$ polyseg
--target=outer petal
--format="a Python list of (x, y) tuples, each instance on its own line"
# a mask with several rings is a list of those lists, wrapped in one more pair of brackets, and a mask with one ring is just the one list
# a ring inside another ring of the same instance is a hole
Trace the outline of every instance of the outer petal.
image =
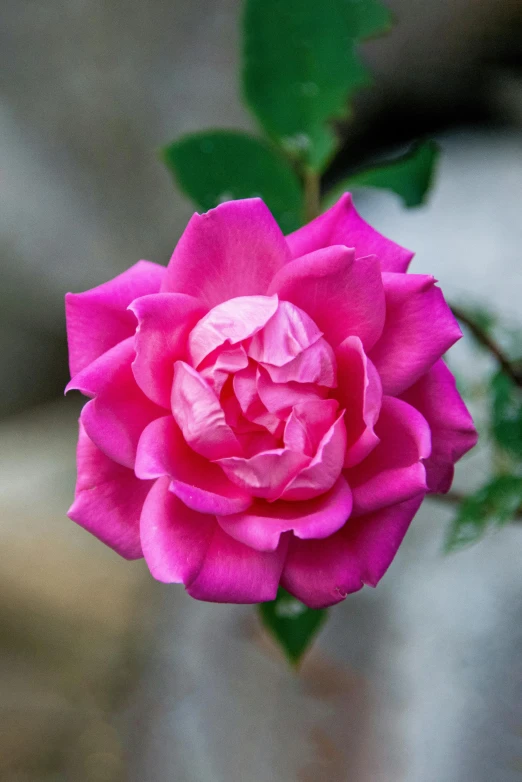
[(374, 430), (380, 411), (382, 399), (382, 387), (379, 376), (371, 361), (367, 358), (359, 338), (350, 336), (338, 346), (336, 353), (338, 368), (337, 380), (338, 384), (337, 398), (344, 409), (347, 434), (347, 446), (344, 463), (344, 467), (351, 467), (360, 462), (369, 454), (378, 443), (379, 439)]
[(260, 551), (274, 551), (279, 544), (281, 534), (290, 530), (300, 539), (322, 539), (332, 534), (342, 527), (350, 515), (352, 506), (352, 498), (350, 488), (342, 476), (329, 492), (314, 499), (303, 502), (289, 502), (279, 501), (272, 503), (258, 501), (247, 511), (233, 515), (218, 518), (218, 522), (225, 531), (234, 538)]
[(235, 435), (226, 422), (223, 410), (214, 392), (196, 371), (181, 360), (175, 363), (172, 391), (172, 408), (174, 417), (188, 444), (199, 454), (211, 460), (222, 457), (241, 454), (242, 449)]
[(384, 393), (397, 396), (418, 380), (462, 335), (461, 331), (439, 288), (435, 287), (436, 280), (432, 277), (423, 275), (382, 274), (386, 298), (386, 320), (382, 336), (369, 355), (381, 377)]
[(216, 525), (210, 546), (207, 551), (204, 562), (197, 576), (187, 587), (187, 592), (193, 597), (206, 601), (236, 603), (256, 603), (271, 600), (275, 598), (288, 546), (288, 536), (281, 540), (277, 549), (272, 552), (260, 552), (242, 544), (225, 533), (220, 526)]
[(157, 580), (168, 583), (188, 583), (195, 578), (201, 567), (217, 524), (214, 517), (197, 513), (189, 508), (169, 490), (169, 478), (163, 477), (156, 481), (149, 493), (143, 507), (140, 526), (143, 554), (151, 573)]
[(432, 449), (430, 457), (425, 461), (428, 488), (433, 492), (445, 492), (449, 490), (453, 477), (453, 465), (476, 444), (478, 436), (469, 413), (457, 390), (454, 377), (444, 362), (440, 359), (429, 372), (400, 397), (421, 412), (430, 426), (432, 438)]
[(132, 471), (114, 462), (95, 446), (80, 422), (77, 455), (78, 476), (74, 502), (68, 513), (69, 517), (101, 540), (126, 559), (136, 559), (142, 556), (139, 528), (139, 520), (143, 504), (152, 484), (151, 481), (138, 480)]
[(189, 352), (192, 363), (196, 367), (211, 353), (226, 342), (231, 345), (235, 345), (252, 336), (262, 329), (277, 311), (279, 304), (277, 296), (244, 296), (228, 300), (214, 307), (194, 328), (189, 337)]
[(296, 476), (286, 487), (281, 495), (281, 499), (296, 500), (306, 500), (317, 496), (329, 490), (335, 483), (339, 477), (343, 465), (343, 461), (346, 445), (346, 430), (342, 414), (335, 422), (326, 433), (319, 444), (316, 454), (310, 463), (299, 472)]
[(200, 513), (227, 515), (244, 511), (252, 504), (252, 497), (228, 480), (221, 468), (198, 455), (186, 444), (179, 428), (172, 417), (169, 416), (154, 420), (144, 431), (140, 439), (136, 459), (135, 471), (138, 477), (148, 479), (168, 475), (173, 479), (169, 489), (184, 502), (187, 506)]
[(380, 234), (362, 219), (353, 206), (351, 194), (345, 193), (339, 201), (326, 212), (307, 225), (288, 236), (287, 240), (293, 259), (319, 249), (333, 245), (342, 245), (355, 248), (356, 257), (374, 254), (380, 259), (382, 271), (405, 272), (413, 256), (412, 252), (402, 247)]
[(169, 410), (173, 375), (173, 365), (176, 360), (183, 360), (187, 358), (187, 339), (191, 330), (207, 310), (194, 297), (183, 294), (165, 293), (158, 293), (141, 297), (132, 302), (129, 308), (135, 315), (138, 320), (138, 327), (135, 341), (136, 357), (133, 364), (133, 370), (137, 383), (147, 396), (157, 404)]
[(167, 269), (156, 264), (145, 261), (140, 261), (122, 274), (99, 286), (79, 294), (67, 293), (65, 299), (70, 370), (72, 377), (116, 344), (132, 335), (136, 329), (135, 317), (127, 310), (128, 305), (137, 297), (158, 292)]
[(81, 419), (88, 435), (105, 454), (115, 461), (127, 467), (133, 468), (137, 444), (142, 431), (150, 422), (164, 413), (162, 409), (150, 401), (136, 384), (131, 365), (134, 358), (134, 339), (130, 338), (116, 345), (75, 376), (65, 390), (77, 389), (87, 396), (96, 397), (82, 409)]
[(268, 293), (277, 293), (282, 300), (290, 301), (309, 315), (325, 335), (327, 341), (334, 347), (351, 335), (359, 336), (366, 350), (370, 349), (381, 336), (385, 315), (384, 293), (379, 262), (375, 256), (355, 260), (354, 250), (338, 245), (321, 249), (299, 258), (288, 264), (274, 277)]
[(430, 456), (431, 444), (429, 426), (424, 418), (417, 410), (401, 400), (390, 397), (384, 397), (380, 416), (375, 431), (381, 441), (362, 463), (343, 472), (352, 489), (354, 502), (354, 514), (359, 515), (366, 514), (387, 506), (402, 502), (427, 491), (426, 474), (422, 460)]
[(401, 543), (408, 528), (422, 501), (421, 495), (400, 504), (357, 518), (351, 517), (340, 531), (322, 541), (315, 540), (303, 541), (294, 537), (291, 541), (281, 582), (288, 591), (311, 608), (327, 607), (343, 600), (349, 593), (358, 591), (365, 583), (375, 587), (390, 565)]
[(192, 217), (175, 250), (168, 267), (162, 290), (185, 293), (197, 297), (210, 308), (222, 302), (238, 296), (265, 295), (269, 284), (275, 273), (291, 258), (286, 241), (269, 210), (259, 198), (224, 203), (202, 215), (196, 214)]
[(231, 481), (250, 493), (254, 496), (272, 500), (277, 499), (285, 487), (303, 467), (310, 462), (310, 458), (300, 453), (294, 452), (286, 448), (264, 451), (260, 452), (249, 458), (238, 457), (222, 458), (217, 461)]

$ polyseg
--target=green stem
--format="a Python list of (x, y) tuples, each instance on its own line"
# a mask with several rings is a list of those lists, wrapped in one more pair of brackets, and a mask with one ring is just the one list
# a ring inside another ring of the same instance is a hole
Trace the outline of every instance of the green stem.
[(318, 173), (310, 169), (306, 169), (304, 173), (305, 216), (305, 222), (309, 222), (317, 217), (320, 213), (320, 178)]

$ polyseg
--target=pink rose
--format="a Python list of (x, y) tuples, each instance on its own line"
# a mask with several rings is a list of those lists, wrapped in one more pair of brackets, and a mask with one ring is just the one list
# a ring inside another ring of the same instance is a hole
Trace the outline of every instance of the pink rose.
[(81, 413), (78, 452), (78, 480), (70, 517), (129, 560), (144, 556), (152, 575), (161, 581), (183, 583), (190, 595), (201, 600), (246, 603), (273, 600), (279, 583), (310, 607), (329, 606), (366, 584), (375, 586), (387, 569), (426, 493), (448, 491), (455, 462), (475, 444), (478, 435), (441, 357), (462, 334), (432, 276), (405, 273), (413, 254), (377, 233), (358, 216), (348, 193), (328, 212), (285, 239), (264, 203), (258, 199), (229, 202), (191, 219), (166, 269), (143, 260), (111, 281), (84, 293), (66, 295), (66, 308), (72, 381), (67, 386), (91, 397)]

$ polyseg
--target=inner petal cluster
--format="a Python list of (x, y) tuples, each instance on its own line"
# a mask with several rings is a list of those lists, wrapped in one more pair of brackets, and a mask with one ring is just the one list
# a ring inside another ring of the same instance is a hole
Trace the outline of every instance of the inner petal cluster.
[(192, 328), (188, 341), (188, 361), (175, 361), (171, 411), (186, 441), (195, 452), (217, 464), (231, 481), (254, 496), (271, 501), (279, 499), (295, 501), (310, 499), (326, 492), (334, 485), (342, 470), (347, 438), (342, 409), (334, 395), (337, 384), (337, 368), (334, 352), (313, 320), (300, 308), (275, 296), (238, 296), (215, 307)]

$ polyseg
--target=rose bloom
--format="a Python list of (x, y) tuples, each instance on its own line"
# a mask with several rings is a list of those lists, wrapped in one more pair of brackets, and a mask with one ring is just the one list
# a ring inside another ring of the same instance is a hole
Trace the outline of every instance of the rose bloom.
[(274, 599), (279, 584), (311, 608), (334, 604), (366, 584), (375, 586), (386, 571), (426, 493), (449, 490), (455, 462), (477, 442), (475, 428), (442, 356), (462, 334), (433, 276), (406, 273), (412, 253), (376, 232), (357, 214), (348, 193), (326, 213), (285, 238), (261, 199), (227, 202), (203, 215), (193, 215), (166, 268), (143, 260), (114, 279), (82, 294), (66, 294), (66, 313), (72, 379), (68, 386), (91, 398), (81, 412), (78, 451), (78, 480), (70, 517), (127, 559), (144, 557), (154, 578), (184, 584), (190, 596), (207, 601), (254, 603)]

